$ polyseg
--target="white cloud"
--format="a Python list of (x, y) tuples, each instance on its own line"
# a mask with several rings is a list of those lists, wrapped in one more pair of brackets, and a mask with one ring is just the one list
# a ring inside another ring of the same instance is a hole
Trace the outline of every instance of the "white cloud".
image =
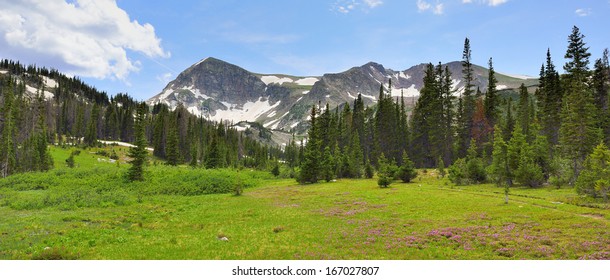
[(591, 10), (590, 8), (584, 9), (582, 8), (578, 8), (580, 9), (575, 10), (576, 15), (581, 16), (579, 17), (584, 17), (590, 15), (592, 11)]
[[(490, 6), (498, 6), (507, 2), (509, 1), (507, 0), (479, 0), (477, 1), (481, 4), (486, 4)], [(462, 0), (462, 3), (465, 4), (469, 4), (473, 3), (473, 0)]]
[(148, 57), (169, 57), (170, 53), (163, 50), (160, 39), (156, 36), (154, 27), (147, 23), (141, 24), (136, 20), (131, 20), (128, 14), (118, 6), (114, 0), (79, 0), (75, 1), (53, 0), (26, 0), (20, 1), (0, 0), (0, 46), (5, 52), (19, 55), (18, 59), (38, 61), (56, 61), (60, 66), (60, 70), (73, 74), (98, 78), (115, 78), (125, 81), (129, 73), (140, 70), (140, 62), (129, 58), (126, 52), (131, 51), (141, 53)]
[(381, 0), (364, 0), (364, 3), (370, 8), (374, 8), (383, 4), (383, 1)]
[(437, 4), (436, 4), (433, 10), (433, 13), (437, 15), (442, 15), (444, 11), (444, 5), (443, 3), (439, 3)]
[(417, 7), (419, 12), (423, 12), (431, 8), (431, 4), (430, 4), (427, 2), (422, 0), (418, 0), (417, 3)]
[(419, 12), (421, 13), (426, 11), (431, 10), (433, 14), (438, 15), (442, 15), (444, 12), (444, 4), (437, 1), (436, 4), (432, 5), (432, 4), (423, 0), (418, 0), (416, 4)]
[(355, 10), (359, 7), (361, 7), (360, 9), (365, 12), (380, 6), (383, 4), (383, 0), (337, 0), (332, 6), (331, 10), (344, 14), (348, 14)]

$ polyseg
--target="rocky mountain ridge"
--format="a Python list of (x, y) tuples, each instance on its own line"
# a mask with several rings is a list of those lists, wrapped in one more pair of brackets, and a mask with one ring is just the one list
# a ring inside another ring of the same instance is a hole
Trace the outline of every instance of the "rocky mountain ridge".
[[(391, 95), (397, 97), (403, 95), (408, 98), (410, 105), (414, 103), (423, 85), (423, 78), (426, 64), (420, 64), (403, 71), (395, 71), (375, 62), (371, 62), (340, 73), (325, 74), (320, 77), (303, 77), (280, 74), (258, 74), (215, 58), (206, 58), (196, 63), (181, 73), (158, 94), (148, 100), (148, 104), (167, 103), (172, 109), (181, 104), (191, 112), (216, 121), (230, 121), (237, 125), (244, 121), (261, 123), (267, 129), (301, 133), (306, 129), (309, 110), (313, 104), (329, 104), (331, 108), (338, 106), (347, 102), (352, 103), (358, 94), (362, 94), (365, 105), (370, 106), (376, 104), (381, 84), (387, 88), (391, 79)], [(532, 86), (537, 84), (537, 79), (504, 75), (497, 72), (498, 90), (515, 89), (522, 83)], [(461, 66), (461, 62), (456, 61), (445, 64), (452, 74), (454, 91), (457, 96), (463, 91)], [(487, 69), (474, 65), (474, 85), (484, 91), (487, 86)]]

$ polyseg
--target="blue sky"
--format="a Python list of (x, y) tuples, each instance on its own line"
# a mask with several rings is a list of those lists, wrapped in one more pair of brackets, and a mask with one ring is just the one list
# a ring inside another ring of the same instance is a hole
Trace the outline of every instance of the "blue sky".
[(215, 57), (259, 73), (280, 73), (304, 76), (343, 71), (373, 60), (395, 70), (404, 70), (413, 65), (426, 62), (447, 62), (460, 60), (465, 36), (470, 38), (473, 63), (484, 65), (493, 56), (495, 70), (502, 72), (536, 76), (549, 47), (558, 70), (563, 65), (567, 39), (573, 25), (580, 27), (594, 59), (600, 57), (604, 48), (610, 47), (610, 0), (554, 1), (504, 0), (364, 0), (242, 1), (72, 0), (0, 0), (0, 57), (52, 67), (77, 76), (112, 95), (124, 91), (142, 101), (160, 92), (165, 85), (183, 70), (205, 57)]

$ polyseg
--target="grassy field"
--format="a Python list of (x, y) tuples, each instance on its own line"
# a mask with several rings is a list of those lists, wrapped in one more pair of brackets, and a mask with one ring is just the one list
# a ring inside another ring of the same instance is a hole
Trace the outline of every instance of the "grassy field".
[[(129, 184), (121, 177), (129, 165), (112, 163), (90, 151), (84, 151), (76, 158), (77, 168), (69, 169), (62, 164), (70, 151), (53, 148), (56, 166), (51, 172), (16, 175), (0, 181), (0, 258), (5, 259), (586, 259), (610, 259), (610, 211), (604, 204), (585, 208), (572, 189), (542, 188), (538, 189), (512, 188), (509, 204), (504, 204), (503, 190), (490, 185), (465, 186), (457, 187), (429, 172), (409, 184), (396, 182), (386, 189), (379, 188), (375, 180), (348, 180), (310, 185), (297, 185), (293, 179), (275, 179), (263, 172), (221, 170), (213, 171), (181, 167), (149, 166), (147, 183)], [(246, 186), (243, 195), (235, 196), (220, 189), (223, 184), (237, 184)], [(218, 177), (232, 177), (217, 184), (217, 189), (210, 187)]]

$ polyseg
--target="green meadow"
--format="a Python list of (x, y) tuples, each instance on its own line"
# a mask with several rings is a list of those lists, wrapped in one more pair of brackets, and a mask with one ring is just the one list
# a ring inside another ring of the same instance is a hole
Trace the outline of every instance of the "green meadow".
[[(407, 184), (396, 181), (387, 188), (379, 188), (375, 179), (346, 180), (310, 185), (298, 185), (294, 179), (276, 179), (268, 172), (247, 170), (209, 170), (186, 167), (170, 167), (154, 162), (146, 168), (146, 182), (128, 183), (123, 176), (129, 165), (124, 163), (125, 148), (115, 146), (101, 149), (82, 150), (75, 158), (76, 168), (68, 168), (64, 162), (72, 150), (51, 147), (56, 167), (49, 172), (18, 174), (0, 180), (0, 259), (195, 259), (214, 260), (237, 259), (532, 259), (610, 259), (610, 211), (608, 205), (585, 200), (569, 188), (544, 187), (535, 189), (515, 187), (510, 190), (509, 203), (504, 204), (504, 190), (488, 184), (469, 186), (454, 186), (446, 179), (438, 179), (434, 170), (419, 170), (419, 178)], [(119, 155), (118, 164), (102, 154), (113, 151)], [(233, 192), (234, 185), (243, 188), (243, 193), (237, 197)]]

